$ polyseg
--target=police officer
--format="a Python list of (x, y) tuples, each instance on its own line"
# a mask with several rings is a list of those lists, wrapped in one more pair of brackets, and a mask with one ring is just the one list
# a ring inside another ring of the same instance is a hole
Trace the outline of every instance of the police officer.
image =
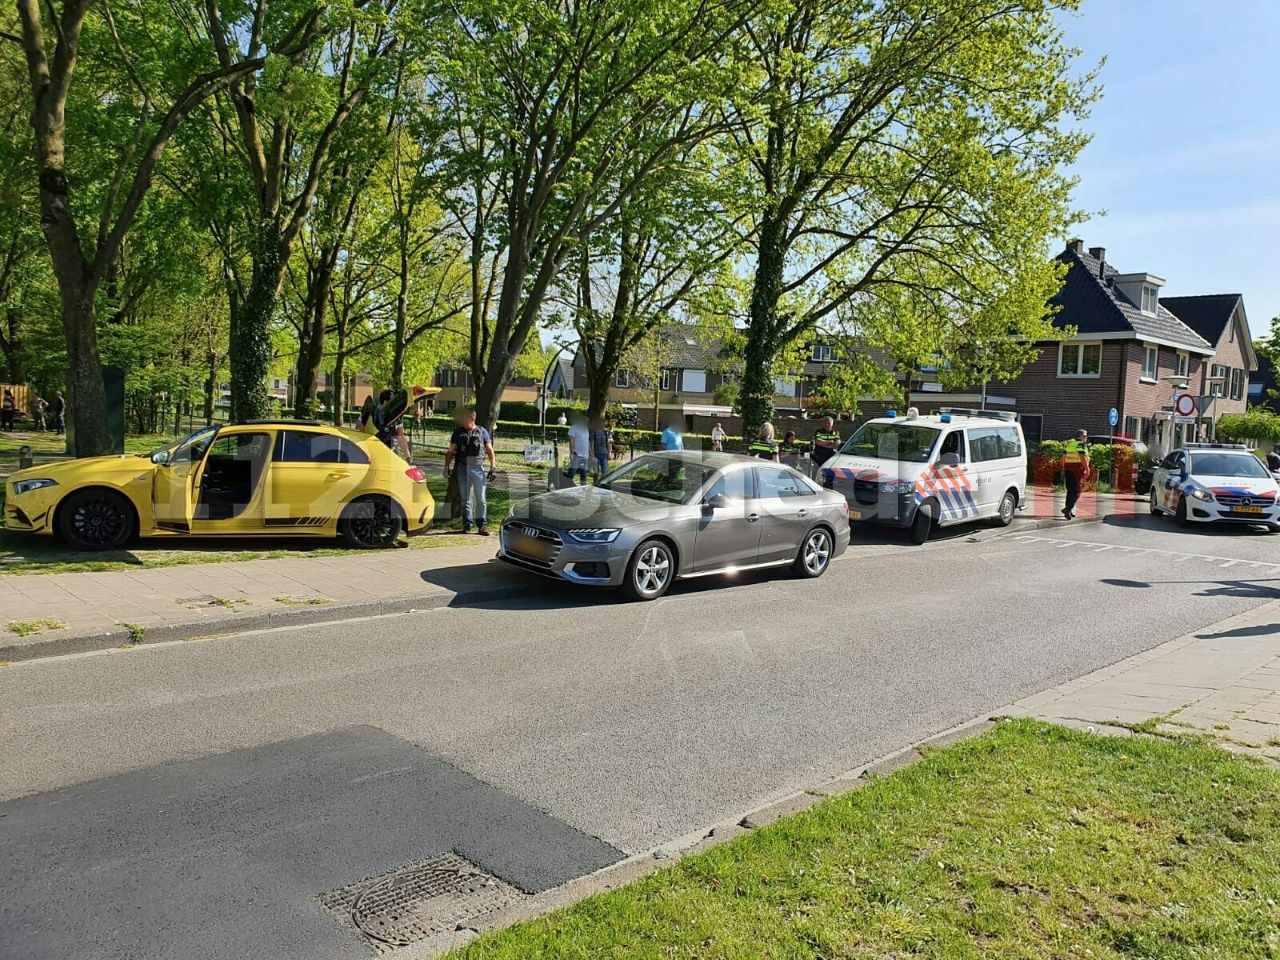
[(771, 423), (767, 422), (760, 427), (758, 435), (747, 447), (746, 453), (759, 459), (780, 462), (774, 427)]
[(1088, 435), (1086, 430), (1079, 430), (1073, 439), (1066, 441), (1063, 461), (1066, 492), (1066, 502), (1062, 512), (1065, 518), (1070, 520), (1075, 518), (1075, 508), (1080, 495), (1081, 489), (1091, 470), (1088, 447)]
[(820, 467), (835, 456), (842, 442), (841, 436), (835, 428), (835, 422), (833, 417), (827, 416), (824, 421), (823, 425), (815, 434), (811, 458), (815, 467)]

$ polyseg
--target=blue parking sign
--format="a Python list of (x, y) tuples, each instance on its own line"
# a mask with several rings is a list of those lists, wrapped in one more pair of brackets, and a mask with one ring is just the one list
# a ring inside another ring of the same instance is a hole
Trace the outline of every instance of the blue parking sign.
[(1114, 428), (1117, 425), (1119, 418), (1118, 410), (1113, 407), (1109, 410), (1108, 419), (1109, 425)]

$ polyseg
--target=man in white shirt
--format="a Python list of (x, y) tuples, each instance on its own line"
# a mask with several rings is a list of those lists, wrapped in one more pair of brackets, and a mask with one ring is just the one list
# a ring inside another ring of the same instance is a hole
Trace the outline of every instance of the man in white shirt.
[(724, 442), (727, 436), (721, 424), (717, 421), (711, 432), (711, 449), (715, 452), (722, 452), (724, 448)]
[(586, 419), (579, 415), (574, 418), (573, 424), (569, 429), (568, 434), (570, 449), (570, 468), (569, 475), (571, 480), (580, 476), (582, 484), (586, 485), (589, 466), (590, 450), (590, 430)]

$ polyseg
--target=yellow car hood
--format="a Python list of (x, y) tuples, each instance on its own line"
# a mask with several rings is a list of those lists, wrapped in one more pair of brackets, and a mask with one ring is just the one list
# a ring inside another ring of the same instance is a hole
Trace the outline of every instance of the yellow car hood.
[(13, 473), (9, 478), (12, 483), (26, 479), (45, 478), (56, 480), (61, 486), (72, 486), (92, 481), (115, 482), (136, 479), (141, 475), (153, 473), (156, 467), (147, 456), (122, 454), (46, 463)]

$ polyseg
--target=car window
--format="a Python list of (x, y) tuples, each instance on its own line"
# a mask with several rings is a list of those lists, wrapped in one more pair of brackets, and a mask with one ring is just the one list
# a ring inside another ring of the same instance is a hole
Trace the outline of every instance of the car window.
[(705, 485), (714, 470), (698, 462), (656, 454), (649, 454), (630, 461), (602, 478), (598, 487), (646, 499), (665, 501), (671, 503), (686, 503)]
[(771, 467), (759, 467), (757, 471), (760, 495), (761, 499), (772, 498), (788, 498), (814, 496), (814, 491), (807, 486), (802, 479), (792, 471)]
[(736, 469), (726, 473), (718, 473), (703, 493), (703, 501), (708, 500), (717, 495), (723, 495), (731, 502), (744, 500), (748, 498), (748, 491), (747, 486), (751, 477), (751, 471), (747, 469)]
[(1246, 454), (1198, 453), (1191, 456), (1191, 474), (1196, 475), (1247, 478), (1265, 478), (1269, 475), (1262, 463), (1254, 456)]
[(1021, 457), (1022, 448), (1020, 435), (1016, 427), (986, 427), (970, 429), (969, 434), (969, 443), (972, 462), (978, 462)]
[(201, 460), (220, 427), (213, 426), (204, 428), (173, 444), (166, 448), (170, 454), (169, 458), (171, 462), (177, 462), (185, 460), (196, 461)]
[(369, 464), (368, 455), (358, 445), (347, 439), (333, 434), (291, 430), (279, 432), (276, 448), (275, 462), (293, 462)]
[(209, 449), (206, 462), (252, 461), (259, 459), (266, 449), (269, 442), (269, 436), (264, 433), (241, 433), (218, 438)]
[(938, 453), (939, 458), (948, 454), (955, 454), (962, 464), (966, 459), (963, 431), (956, 430), (946, 435), (939, 448)]

